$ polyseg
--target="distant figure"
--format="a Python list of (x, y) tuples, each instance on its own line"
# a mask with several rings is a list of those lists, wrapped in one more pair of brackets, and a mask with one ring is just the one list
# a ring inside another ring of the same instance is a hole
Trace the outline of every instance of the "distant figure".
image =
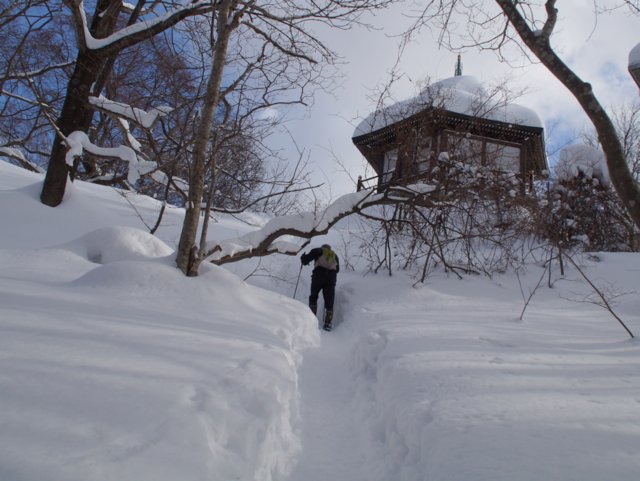
[(311, 289), (309, 299), (309, 306), (313, 313), (317, 315), (317, 301), (320, 290), (322, 289), (325, 308), (325, 312), (323, 330), (331, 331), (333, 316), (333, 307), (335, 296), (335, 289), (337, 277), (339, 270), (339, 260), (337, 254), (332, 250), (330, 245), (325, 244), (321, 247), (312, 249), (309, 253), (303, 253), (301, 257), (302, 264), (306, 266), (312, 261), (314, 261), (314, 267), (312, 275)]

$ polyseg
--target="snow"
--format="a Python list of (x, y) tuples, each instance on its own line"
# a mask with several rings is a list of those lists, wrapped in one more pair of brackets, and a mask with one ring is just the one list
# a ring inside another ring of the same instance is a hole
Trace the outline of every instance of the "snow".
[[(0, 479), (94, 480), (115, 479), (160, 480), (277, 479), (288, 470), (301, 446), (294, 431), (298, 425), (299, 399), (296, 386), (302, 348), (318, 343), (319, 336), (308, 309), (295, 301), (247, 284), (226, 270), (211, 266), (198, 279), (186, 279), (174, 266), (173, 247), (141, 230), (143, 224), (123, 198), (111, 189), (79, 183), (78, 192), (58, 210), (42, 206), (37, 197), (43, 179), (2, 163), (0, 177), (1, 216), (4, 228), (0, 249)], [(177, 223), (179, 210), (170, 210), (168, 222)], [(144, 212), (152, 204), (143, 202), (138, 205)]]
[(8, 156), (6, 157), (17, 159), (24, 164), (28, 164), (35, 172), (45, 172), (42, 168), (33, 162), (28, 160), (20, 149), (9, 147), (0, 147), (0, 156)]
[(123, 118), (118, 118), (118, 122), (121, 126), (126, 135), (127, 143), (134, 151), (139, 152), (142, 150), (142, 145), (135, 137), (131, 131), (129, 121)]
[(84, 7), (83, 2), (80, 2), (74, 7), (77, 8), (79, 17), (82, 23), (83, 33), (83, 38), (78, 40), (84, 42), (85, 47), (91, 50), (97, 50), (109, 47), (113, 43), (122, 40), (122, 39), (151, 29), (155, 26), (169, 21), (173, 18), (182, 16), (191, 11), (196, 11), (200, 9), (205, 9), (212, 3), (204, 0), (198, 0), (180, 5), (162, 15), (159, 15), (150, 19), (142, 19), (132, 25), (128, 25), (115, 33), (104, 38), (96, 38), (91, 35), (88, 24)]
[[(539, 481), (637, 480), (640, 463), (640, 348), (604, 309), (584, 301), (590, 291), (571, 269), (564, 278), (553, 268), (554, 289), (541, 286), (519, 322), (524, 300), (515, 275), (455, 278), (435, 270), (426, 284), (416, 286), (408, 275), (366, 275), (358, 270), (358, 242), (350, 242), (348, 218), (333, 232), (312, 244), (328, 241), (338, 249), (344, 268), (339, 275), (335, 309), (337, 329), (322, 335), (305, 303), (311, 268), (303, 269), (295, 301), (291, 298), (301, 265), (296, 257), (274, 256), (256, 261), (272, 275), (241, 278), (258, 268), (253, 260), (222, 267), (205, 266), (199, 278), (186, 278), (173, 266), (183, 210), (170, 207), (156, 236), (149, 235), (144, 226), (154, 223), (160, 204), (150, 199), (76, 181), (73, 196), (53, 210), (37, 201), (43, 177), (0, 161), (0, 310), (0, 480), (134, 480), (377, 481)], [(628, 294), (617, 298), (616, 311), (635, 333), (640, 332), (640, 296), (637, 291), (640, 257), (638, 253), (599, 254), (583, 258), (583, 268), (597, 283)], [(260, 228), (222, 215), (210, 228), (214, 237), (233, 240)], [(543, 271), (533, 264), (520, 277), (525, 292), (533, 289)]]
[(148, 129), (152, 127), (155, 121), (160, 117), (166, 116), (173, 108), (164, 106), (153, 108), (148, 112), (138, 108), (135, 108), (123, 103), (110, 100), (101, 95), (98, 97), (89, 96), (89, 103), (97, 107), (125, 118), (134, 121), (139, 124), (144, 128)]
[(131, 185), (135, 185), (141, 175), (146, 174), (158, 168), (156, 163), (139, 159), (136, 153), (132, 148), (121, 145), (117, 147), (101, 147), (92, 143), (86, 133), (81, 131), (76, 131), (69, 134), (65, 140), (68, 146), (68, 150), (65, 158), (68, 165), (73, 165), (74, 159), (81, 156), (84, 150), (99, 156), (108, 157), (114, 157), (128, 162), (128, 175), (127, 180)]
[(600, 149), (583, 144), (575, 144), (563, 148), (560, 153), (560, 157), (555, 170), (558, 180), (565, 181), (569, 181), (575, 178), (580, 174), (590, 179), (595, 178), (605, 185), (610, 183), (609, 174), (604, 154)]
[(498, 121), (535, 127), (543, 127), (542, 121), (534, 111), (526, 107), (513, 103), (487, 106), (487, 100), (484, 87), (475, 76), (456, 76), (433, 83), (421, 91), (418, 96), (392, 105), (373, 113), (359, 123), (354, 132), (353, 137), (375, 131), (418, 113), (426, 108), (434, 106), (458, 113), (485, 118)]

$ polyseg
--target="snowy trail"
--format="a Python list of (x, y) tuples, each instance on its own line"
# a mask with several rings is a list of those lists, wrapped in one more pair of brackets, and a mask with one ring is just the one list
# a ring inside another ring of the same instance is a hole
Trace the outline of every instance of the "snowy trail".
[[(366, 477), (363, 469), (364, 459), (362, 452), (363, 440), (362, 433), (363, 427), (358, 423), (352, 400), (353, 389), (349, 366), (350, 355), (358, 338), (352, 320), (343, 319), (342, 324), (330, 333), (323, 332), (323, 341), (320, 347), (307, 350), (304, 354), (304, 360), (299, 372), (299, 388), (301, 395), (301, 404), (302, 430), (301, 434), (302, 452), (288, 481), (323, 481), (332, 480), (365, 481)], [(346, 311), (338, 308), (337, 312)]]

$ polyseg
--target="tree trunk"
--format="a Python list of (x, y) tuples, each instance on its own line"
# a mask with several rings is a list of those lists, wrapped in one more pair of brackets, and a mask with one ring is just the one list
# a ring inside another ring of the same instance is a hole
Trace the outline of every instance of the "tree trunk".
[[(217, 28), (217, 36), (214, 53), (201, 112), (200, 123), (197, 127), (193, 154), (188, 201), (176, 259), (177, 265), (187, 276), (197, 276), (201, 260), (196, 243), (203, 197), (205, 174), (207, 163), (207, 152), (216, 110), (220, 99), (220, 88), (231, 32), (238, 26), (239, 16), (235, 18), (233, 22), (228, 23), (229, 15), (236, 3), (236, 0), (224, 0), (218, 8)], [(211, 168), (215, 171), (215, 162), (211, 162)]]
[[(61, 113), (57, 123), (60, 134), (67, 136), (75, 131), (87, 131), (91, 125), (94, 109), (89, 105), (88, 100), (91, 86), (96, 77), (96, 71), (102, 64), (102, 59), (89, 51), (78, 56), (75, 67), (69, 82), (65, 99)], [(66, 162), (66, 154), (67, 150), (64, 140), (59, 134), (54, 137), (48, 168), (41, 194), (41, 202), (53, 208), (61, 203), (65, 192), (67, 179), (71, 169)]]
[[(62, 135), (66, 137), (74, 131), (88, 131), (91, 126), (94, 109), (87, 101), (91, 93), (99, 93), (110, 72), (104, 72), (106, 62), (109, 58), (103, 53), (98, 53), (87, 48), (82, 35), (78, 32), (78, 51), (75, 68), (68, 83), (65, 98), (60, 116), (57, 121), (58, 131), (54, 138), (48, 167), (41, 195), (41, 200), (43, 204), (54, 207), (62, 202), (66, 188), (67, 179), (71, 170), (66, 161), (66, 155), (67, 149)], [(110, 35), (115, 31), (120, 5), (119, 0), (98, 0), (89, 30), (94, 38), (104, 38)], [(102, 81), (100, 86), (96, 82), (100, 76)], [(77, 24), (75, 29), (79, 30), (81, 26)], [(71, 8), (83, 8), (72, 5)]]

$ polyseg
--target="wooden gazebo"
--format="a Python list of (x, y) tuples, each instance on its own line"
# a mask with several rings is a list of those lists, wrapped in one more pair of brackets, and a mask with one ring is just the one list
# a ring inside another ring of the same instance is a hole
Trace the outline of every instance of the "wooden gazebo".
[(374, 113), (359, 125), (354, 134), (352, 141), (375, 171), (376, 176), (359, 182), (359, 188), (368, 185), (365, 181), (374, 181), (380, 190), (392, 183), (401, 183), (432, 178), (438, 167), (449, 159), (477, 165), (491, 166), (495, 171), (515, 173), (524, 180), (540, 174), (547, 168), (542, 124), (531, 110), (513, 104), (489, 111), (484, 114), (474, 112), (473, 99), (479, 96), (470, 87), (476, 89), (479, 85), (474, 78), (460, 76), (435, 84), (428, 94)]

